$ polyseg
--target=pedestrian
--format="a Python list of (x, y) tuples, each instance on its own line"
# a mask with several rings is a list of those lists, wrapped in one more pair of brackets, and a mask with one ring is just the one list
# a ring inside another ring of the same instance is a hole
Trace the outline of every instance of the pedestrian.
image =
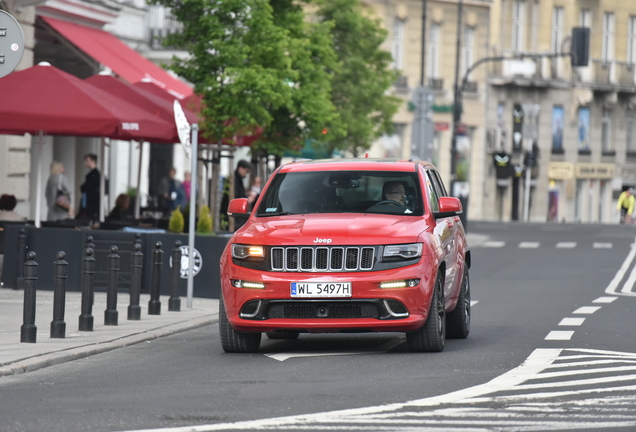
[[(248, 196), (244, 184), (244, 180), (250, 172), (252, 168), (251, 164), (247, 160), (241, 159), (238, 163), (234, 175), (234, 198), (248, 198), (248, 207), (255, 198), (255, 196)], [(245, 219), (235, 219), (234, 223), (235, 225), (235, 231), (242, 227), (246, 221)], [(250, 199), (252, 200), (250, 203)]]
[(47, 181), (45, 189), (45, 196), (48, 208), (47, 221), (59, 221), (73, 218), (74, 214), (73, 208), (72, 189), (68, 180), (65, 174), (65, 167), (61, 162), (53, 161), (50, 168), (50, 175)]
[(186, 204), (185, 193), (182, 183), (175, 178), (176, 170), (173, 166), (168, 170), (168, 176), (161, 179), (158, 189), (159, 200), (164, 211), (170, 212), (179, 207), (183, 210)]
[(130, 198), (127, 194), (121, 193), (117, 198), (114, 207), (106, 218), (106, 222), (116, 221), (120, 221), (130, 219), (130, 216), (126, 213), (130, 205)]
[(185, 198), (186, 202), (189, 202), (191, 193), (191, 173), (187, 170), (184, 174), (184, 181), (182, 182), (183, 190), (184, 188)]
[(97, 155), (92, 153), (85, 155), (84, 160), (85, 167), (89, 170), (85, 176), (85, 180), (80, 187), (81, 195), (80, 211), (78, 213), (77, 218), (95, 220), (99, 220), (100, 212), (100, 178), (101, 174), (97, 168)]
[(14, 195), (6, 194), (2, 194), (0, 197), (0, 221), (24, 221), (27, 219), (14, 211), (17, 204), (17, 200)]
[(634, 191), (632, 188), (628, 188), (620, 194), (618, 199), (617, 206), (617, 212), (620, 212), (620, 223), (622, 224), (631, 222), (631, 216), (634, 210), (635, 202)]

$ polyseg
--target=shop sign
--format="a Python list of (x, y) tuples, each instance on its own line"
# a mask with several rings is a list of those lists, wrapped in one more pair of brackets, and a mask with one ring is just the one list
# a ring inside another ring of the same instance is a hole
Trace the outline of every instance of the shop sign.
[(450, 124), (447, 122), (436, 122), (434, 123), (435, 131), (446, 131), (450, 129)]
[(579, 163), (575, 165), (575, 174), (576, 178), (581, 179), (612, 179), (615, 175), (615, 164), (591, 163)]
[(565, 180), (574, 178), (574, 164), (567, 162), (550, 162), (548, 165), (548, 178), (556, 180)]

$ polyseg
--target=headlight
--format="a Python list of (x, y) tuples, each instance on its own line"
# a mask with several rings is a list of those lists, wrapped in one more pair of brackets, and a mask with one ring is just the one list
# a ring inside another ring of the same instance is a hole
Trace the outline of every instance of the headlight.
[(263, 289), (265, 288), (265, 284), (261, 282), (253, 282), (238, 280), (231, 280), (232, 287), (233, 286), (237, 288), (258, 289)]
[(383, 258), (397, 258), (410, 259), (420, 257), (422, 254), (422, 243), (412, 243), (414, 244), (394, 245), (388, 245), (384, 247)]
[(232, 257), (238, 259), (257, 258), (264, 259), (264, 250), (262, 246), (254, 246), (248, 245), (232, 244)]

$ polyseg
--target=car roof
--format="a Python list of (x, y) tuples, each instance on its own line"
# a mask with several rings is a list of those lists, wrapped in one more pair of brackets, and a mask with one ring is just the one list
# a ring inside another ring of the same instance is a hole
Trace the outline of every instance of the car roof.
[(415, 172), (419, 163), (427, 169), (435, 169), (431, 163), (417, 160), (389, 159), (361, 158), (357, 159), (334, 159), (308, 160), (296, 161), (282, 166), (280, 172), (284, 173), (317, 171), (346, 171), (350, 170), (373, 171), (394, 171)]

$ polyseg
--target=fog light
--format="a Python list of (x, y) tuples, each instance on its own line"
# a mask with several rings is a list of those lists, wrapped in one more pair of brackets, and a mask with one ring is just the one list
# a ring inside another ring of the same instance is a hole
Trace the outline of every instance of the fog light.
[(258, 282), (253, 282), (238, 280), (231, 280), (232, 286), (233, 286), (237, 288), (256, 289), (264, 289), (265, 287), (264, 283)]
[(407, 279), (409, 280), (396, 281), (384, 282), (380, 283), (380, 288), (385, 289), (405, 288), (408, 287), (415, 287), (419, 284), (420, 280), (418, 279)]

